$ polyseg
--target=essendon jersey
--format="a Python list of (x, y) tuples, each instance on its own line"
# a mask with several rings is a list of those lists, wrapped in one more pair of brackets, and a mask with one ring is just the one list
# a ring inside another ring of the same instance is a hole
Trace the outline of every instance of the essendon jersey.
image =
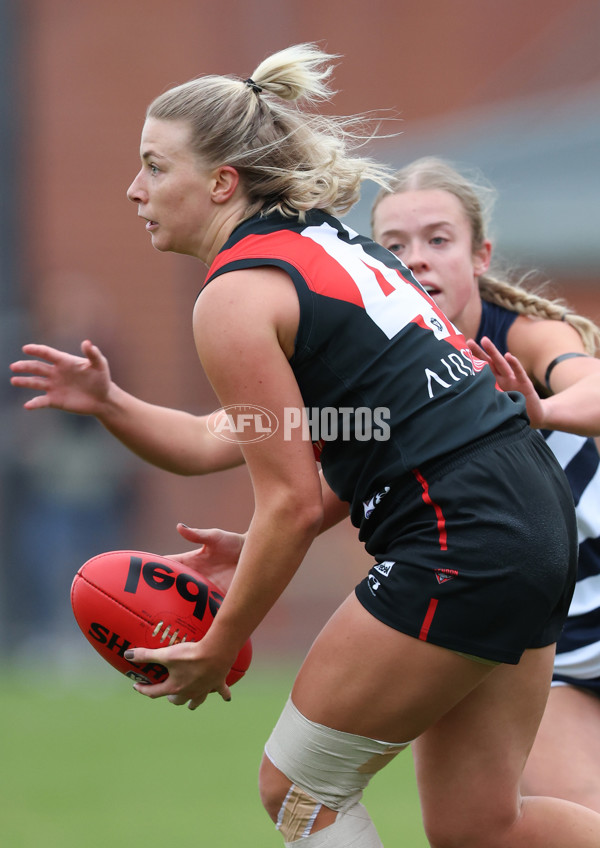
[(275, 214), (254, 217), (237, 226), (209, 269), (206, 284), (225, 272), (268, 265), (278, 267), (290, 274), (300, 302), (300, 319), (295, 351), (290, 362), (298, 382), (308, 414), (313, 441), (319, 445), (322, 468), (329, 485), (340, 498), (352, 504), (352, 521), (358, 525), (364, 516), (364, 503), (386, 491), (415, 467), (443, 455), (499, 427), (503, 422), (525, 413), (523, 397), (499, 392), (490, 368), (472, 356), (463, 337), (394, 254), (365, 237), (359, 235), (328, 214), (313, 209), (302, 223)]

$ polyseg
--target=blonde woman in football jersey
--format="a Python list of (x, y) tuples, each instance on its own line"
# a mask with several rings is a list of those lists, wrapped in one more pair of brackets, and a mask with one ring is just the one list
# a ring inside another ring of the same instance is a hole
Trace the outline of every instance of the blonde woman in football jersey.
[[(277, 725), (266, 744), (260, 771), (261, 800), (287, 845), (374, 848), (382, 843), (360, 799), (369, 779), (416, 738), (419, 748), (417, 773), (425, 828), (432, 847), (491, 848), (596, 848), (600, 841), (600, 815), (561, 798), (521, 797), (520, 776), (547, 700), (555, 647), (571, 597), (576, 568), (576, 526), (571, 494), (565, 475), (541, 437), (529, 425), (522, 396), (499, 391), (490, 366), (473, 358), (460, 334), (400, 261), (376, 243), (347, 229), (338, 219), (357, 199), (364, 178), (386, 185), (389, 172), (355, 153), (356, 123), (319, 116), (315, 102), (329, 98), (332, 58), (313, 45), (297, 45), (265, 59), (249, 78), (204, 76), (162, 94), (149, 106), (141, 136), (141, 167), (128, 192), (156, 250), (191, 254), (209, 268), (194, 310), (194, 335), (199, 357), (224, 409), (251, 403), (287, 423), (266, 439), (241, 439), (238, 446), (252, 479), (256, 507), (247, 533), (238, 539), (239, 559), (219, 614), (204, 640), (153, 650), (133, 646), (126, 654), (134, 662), (161, 662), (170, 672), (163, 684), (135, 687), (142, 694), (196, 709), (212, 691), (229, 700), (225, 677), (239, 649), (287, 587), (316, 534), (350, 514), (374, 566), (324, 626), (303, 663)], [(374, 410), (386, 411), (387, 429), (374, 427)], [(177, 430), (168, 433), (177, 452)], [(323, 477), (314, 461), (317, 446)]]

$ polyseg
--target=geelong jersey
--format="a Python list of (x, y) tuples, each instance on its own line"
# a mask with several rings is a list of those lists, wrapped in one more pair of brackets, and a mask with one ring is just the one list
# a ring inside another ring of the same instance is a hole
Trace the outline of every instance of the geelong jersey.
[[(558, 431), (542, 430), (541, 432), (566, 474), (574, 497), (578, 530), (579, 560), (575, 591), (563, 632), (558, 642), (554, 680), (575, 683), (600, 691), (600, 457), (594, 439)], [(495, 304), (483, 302), (483, 310), (477, 340), (487, 335), (504, 355), (507, 351), (507, 333), (518, 314)]]
[(268, 265), (283, 268), (294, 282), (300, 305), (300, 318), (294, 353), (290, 361), (313, 427), (312, 438), (321, 448), (320, 458), (325, 479), (338, 497), (351, 503), (352, 522), (359, 527), (366, 511), (364, 504), (422, 463), (448, 454), (524, 413), (523, 397), (498, 391), (490, 368), (472, 357), (463, 337), (419, 285), (407, 268), (390, 252), (353, 231), (328, 214), (313, 209), (303, 223), (274, 214), (256, 216), (238, 225), (215, 259), (207, 275), (207, 284), (225, 272)]

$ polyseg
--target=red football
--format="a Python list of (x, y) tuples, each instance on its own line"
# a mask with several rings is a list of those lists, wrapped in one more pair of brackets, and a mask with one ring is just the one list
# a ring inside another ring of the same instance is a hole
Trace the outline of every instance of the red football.
[[(131, 679), (145, 683), (158, 683), (167, 677), (167, 669), (156, 663), (135, 664), (125, 659), (124, 654), (130, 647), (158, 648), (185, 641), (199, 641), (207, 632), (225, 596), (215, 585), (198, 573), (170, 559), (149, 553), (136, 551), (112, 551), (95, 556), (81, 566), (72, 583), (71, 602), (77, 623), (90, 643), (107, 662)], [(251, 643), (249, 639), (237, 657), (226, 680), (230, 686), (241, 678), (249, 667), (252, 655)]]

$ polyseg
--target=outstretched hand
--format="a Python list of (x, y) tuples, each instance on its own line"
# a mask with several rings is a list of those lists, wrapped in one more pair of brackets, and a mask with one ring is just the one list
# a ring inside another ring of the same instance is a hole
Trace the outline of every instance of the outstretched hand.
[(501, 389), (505, 391), (519, 391), (525, 398), (527, 412), (532, 428), (539, 428), (544, 426), (544, 417), (542, 401), (537, 393), (533, 383), (517, 357), (508, 352), (504, 356), (488, 337), (483, 337), (480, 345), (470, 338), (466, 343), (474, 356), (488, 363)]
[(29, 400), (23, 406), (28, 409), (56, 408), (75, 413), (93, 415), (97, 413), (106, 399), (110, 388), (111, 378), (108, 362), (98, 347), (86, 339), (81, 346), (83, 357), (73, 355), (46, 345), (28, 344), (23, 347), (24, 353), (37, 359), (20, 360), (13, 362), (10, 367), (14, 374), (11, 378), (11, 385), (42, 392)]

